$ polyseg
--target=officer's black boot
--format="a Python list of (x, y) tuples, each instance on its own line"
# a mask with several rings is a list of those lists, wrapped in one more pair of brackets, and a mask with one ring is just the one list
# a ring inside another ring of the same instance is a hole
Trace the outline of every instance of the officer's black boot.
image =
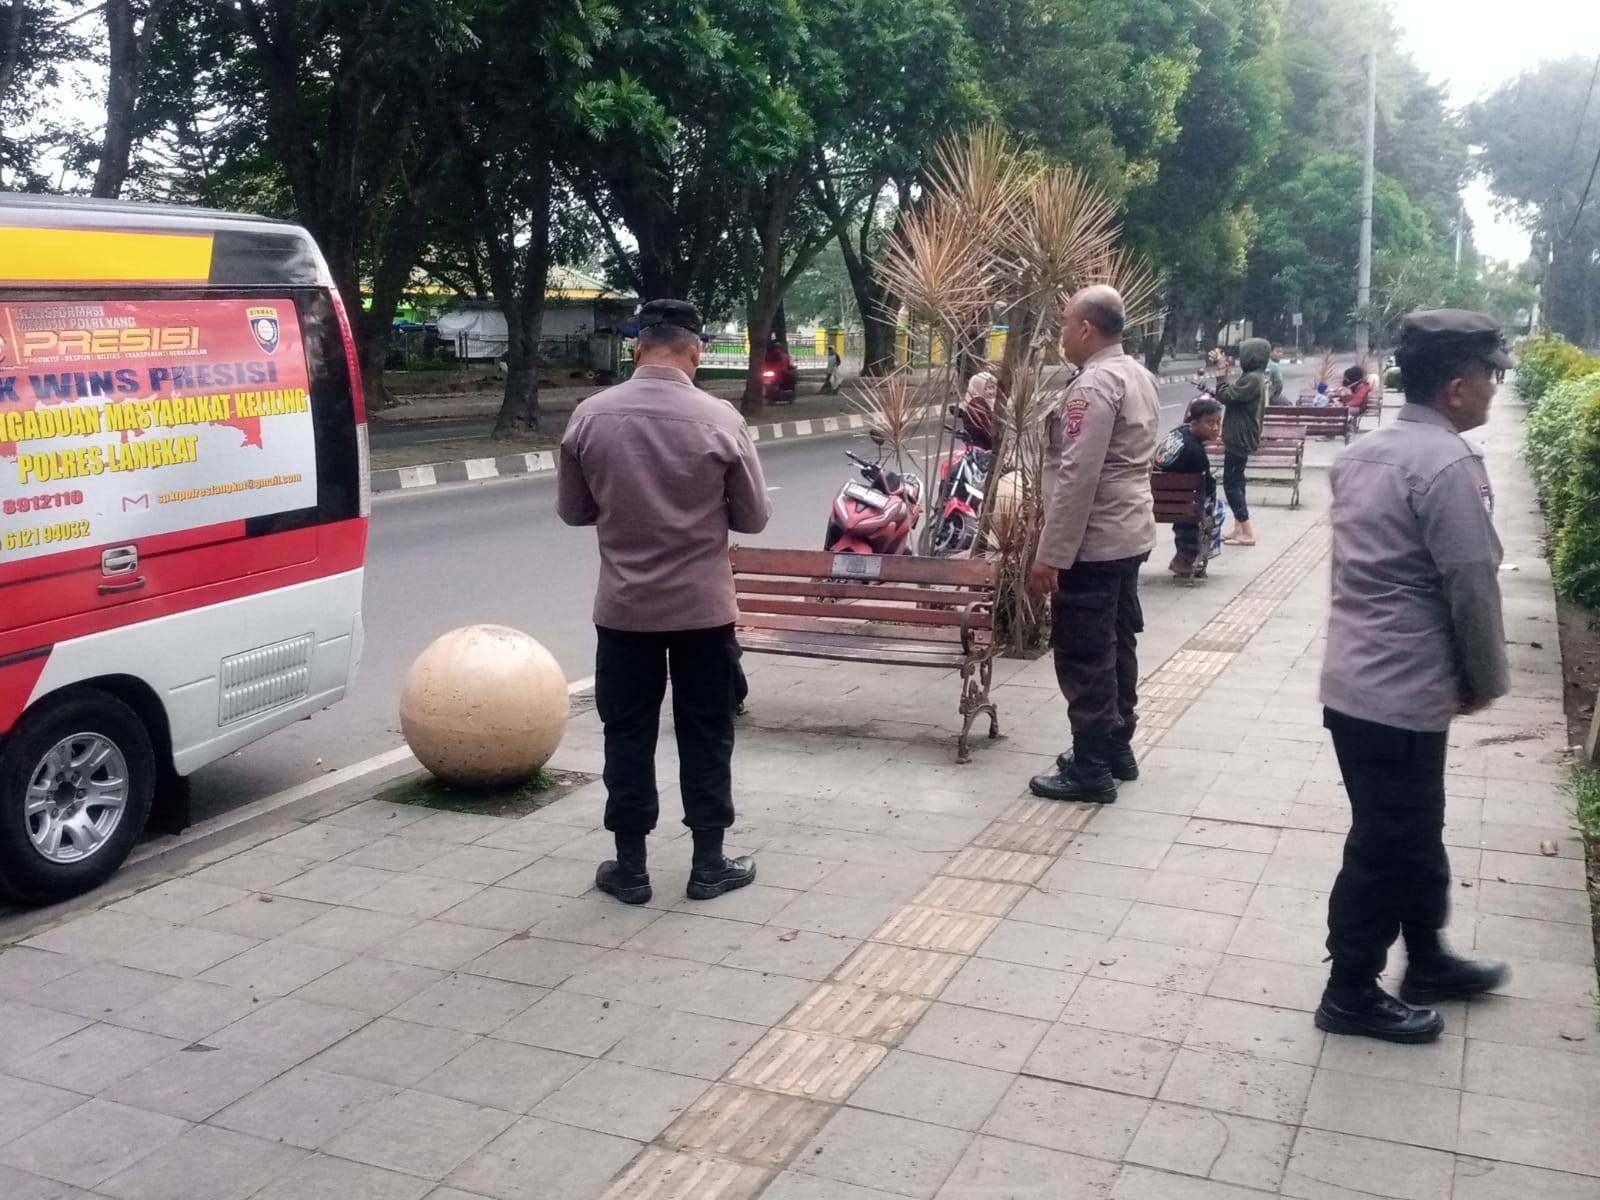
[(595, 887), (627, 904), (636, 905), (648, 902), (653, 893), (646, 865), (645, 835), (615, 833), (617, 859), (603, 862), (597, 870)]
[(752, 883), (756, 876), (756, 864), (748, 855), (729, 859), (723, 853), (723, 830), (695, 830), (692, 834), (694, 842), (694, 858), (686, 893), (688, 898), (699, 900), (710, 899)]
[(1509, 978), (1510, 971), (1505, 963), (1493, 960), (1463, 958), (1453, 954), (1443, 945), (1436, 932), (1406, 929), (1405, 936), (1409, 963), (1400, 990), (1401, 998), (1409, 1004), (1428, 1004), (1450, 999), (1464, 999), (1497, 989)]
[(1047, 799), (1110, 804), (1116, 800), (1116, 782), (1110, 767), (1110, 755), (1106, 739), (1080, 735), (1074, 737), (1074, 747), (1064, 766), (1059, 760), (1056, 774), (1037, 776), (1030, 780), (1030, 791), (1036, 796)]
[(1438, 1038), (1444, 1027), (1443, 1017), (1431, 1009), (1411, 1007), (1383, 991), (1374, 980), (1344, 977), (1336, 970), (1330, 979), (1314, 1017), (1316, 1028), (1333, 1033), (1363, 1036), (1396, 1043), (1415, 1044), (1431, 1042)]
[[(1113, 778), (1118, 781), (1129, 782), (1137, 780), (1139, 776), (1139, 763), (1131, 747), (1131, 736), (1118, 735), (1107, 740), (1107, 764)], [(1073, 760), (1074, 751), (1069, 750), (1057, 756), (1057, 770), (1063, 772), (1069, 768)]]

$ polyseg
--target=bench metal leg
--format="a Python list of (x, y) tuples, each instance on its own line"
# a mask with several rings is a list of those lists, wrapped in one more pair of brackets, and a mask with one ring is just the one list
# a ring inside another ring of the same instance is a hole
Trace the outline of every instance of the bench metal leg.
[(964, 764), (970, 761), (969, 737), (970, 731), (978, 716), (987, 713), (990, 722), (989, 739), (999, 737), (997, 708), (989, 696), (992, 679), (992, 658), (986, 658), (978, 662), (967, 661), (961, 668), (962, 692), (960, 707), (963, 722), (958, 741), (957, 764)]

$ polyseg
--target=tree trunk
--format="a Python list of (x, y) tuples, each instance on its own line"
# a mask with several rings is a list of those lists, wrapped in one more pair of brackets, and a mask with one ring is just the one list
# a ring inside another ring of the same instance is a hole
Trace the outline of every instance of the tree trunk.
[(533, 168), (527, 216), (529, 239), (523, 254), (523, 262), (514, 303), (502, 306), (508, 325), (507, 381), (502, 403), (493, 432), (495, 438), (507, 438), (537, 430), (539, 423), (539, 355), (550, 261), (550, 214), (552, 182), (550, 164), (546, 161)]
[(12, 87), (20, 61), (22, 45), (22, 30), (26, 7), (24, 0), (11, 0), (8, 23), (0, 32), (0, 103), (4, 102)]
[[(863, 323), (864, 349), (862, 376), (889, 375), (895, 368), (896, 316), (892, 310), (898, 307), (896, 299), (877, 279), (868, 255), (870, 230), (864, 226), (858, 240), (848, 231), (842, 231), (838, 238), (854, 298)], [(870, 205), (866, 220), (870, 222), (873, 209)]]
[(113, 199), (118, 197), (129, 173), (139, 92), (158, 23), (167, 0), (148, 0), (142, 27), (136, 32), (132, 0), (106, 0), (104, 7), (108, 45), (108, 84), (106, 106), (106, 126), (92, 193), (93, 197)]

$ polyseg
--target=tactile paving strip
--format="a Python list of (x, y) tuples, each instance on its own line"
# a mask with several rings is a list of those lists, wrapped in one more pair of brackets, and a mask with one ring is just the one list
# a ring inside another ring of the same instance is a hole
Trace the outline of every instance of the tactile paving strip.
[[(989, 825), (909, 902), (886, 920), (828, 979), (815, 988), (611, 1183), (602, 1200), (755, 1200), (910, 1029), (1003, 918), (1056, 862), (1098, 806), (1053, 803), (1024, 795)], [(1144, 754), (1220, 676), (1281, 603), (1328, 552), (1330, 537), (1325, 518), (1309, 530), (1181, 648), (1141, 683), (1140, 722), (1134, 745)]]

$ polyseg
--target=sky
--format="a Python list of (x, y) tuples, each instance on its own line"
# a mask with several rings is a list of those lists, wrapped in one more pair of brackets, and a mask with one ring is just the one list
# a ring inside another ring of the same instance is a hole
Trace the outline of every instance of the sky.
[[(1395, 12), (1406, 33), (1406, 44), (1423, 71), (1448, 84), (1453, 104), (1463, 106), (1549, 57), (1600, 55), (1600, 4), (1593, 0), (1519, 0), (1513, 5), (1503, 0), (1393, 0)], [(1492, 258), (1521, 262), (1529, 252), (1526, 232), (1495, 214), (1487, 187), (1477, 181), (1467, 190), (1466, 201), (1479, 251)], [(1565, 116), (1576, 123), (1577, 113)]]

